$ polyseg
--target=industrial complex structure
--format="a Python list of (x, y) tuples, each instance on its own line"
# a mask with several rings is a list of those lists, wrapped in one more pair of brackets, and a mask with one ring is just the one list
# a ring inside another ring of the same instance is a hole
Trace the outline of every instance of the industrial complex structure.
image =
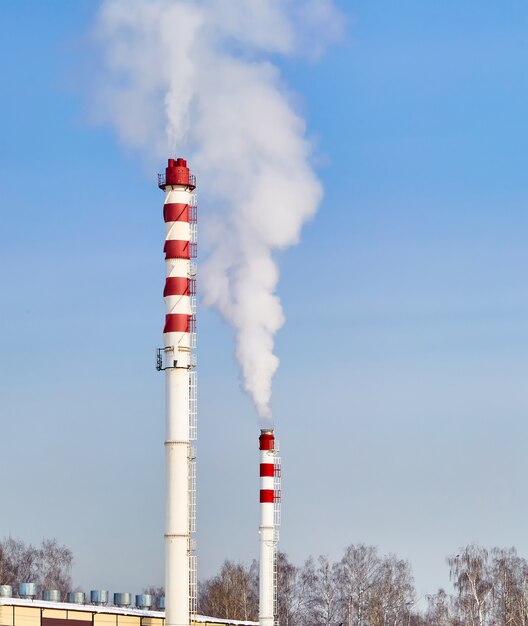
[[(166, 226), (164, 251), (166, 261), (164, 346), (158, 350), (157, 369), (166, 373), (166, 462), (167, 518), (165, 540), (166, 571), (165, 582), (167, 626), (187, 626), (196, 619), (197, 605), (197, 584), (196, 561), (191, 533), (195, 531), (195, 512), (196, 490), (195, 454), (190, 442), (196, 438), (197, 394), (194, 349), (196, 345), (196, 267), (192, 260), (197, 255), (197, 207), (195, 193), (196, 181), (183, 158), (169, 160), (164, 174), (158, 175), (158, 185), (165, 193), (163, 216)], [(274, 626), (277, 622), (277, 527), (280, 515), (280, 469), (273, 429), (261, 430), (260, 441), (260, 512), (259, 626)]]
[[(165, 544), (165, 596), (154, 611), (152, 599), (148, 594), (138, 595), (133, 609), (131, 593), (115, 594), (113, 605), (109, 606), (108, 591), (91, 591), (90, 604), (85, 603), (84, 592), (68, 593), (68, 603), (63, 602), (59, 590), (43, 590), (41, 600), (37, 598), (37, 588), (32, 582), (20, 583), (16, 599), (11, 585), (0, 585), (0, 626), (132, 626), (189, 626), (200, 623), (212, 626), (224, 624), (257, 626), (256, 622), (217, 619), (197, 614), (197, 578), (194, 540), (196, 493), (195, 453), (191, 443), (197, 436), (197, 391), (194, 349), (196, 345), (196, 266), (197, 228), (196, 181), (183, 158), (169, 160), (164, 174), (158, 176), (158, 185), (165, 193), (163, 212), (166, 227), (164, 244), (166, 275), (164, 292), (165, 318), (162, 347), (157, 350), (156, 368), (165, 373), (166, 401), (166, 521)], [(277, 527), (280, 521), (280, 464), (273, 429), (262, 429), (259, 440), (260, 458), (260, 519), (259, 626), (277, 626)]]

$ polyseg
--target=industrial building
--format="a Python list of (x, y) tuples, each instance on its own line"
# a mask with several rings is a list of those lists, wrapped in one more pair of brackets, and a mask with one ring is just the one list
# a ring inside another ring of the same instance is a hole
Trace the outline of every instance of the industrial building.
[[(0, 626), (165, 626), (165, 612), (112, 606), (100, 606), (89, 604), (77, 604), (18, 598), (0, 598)], [(204, 616), (196, 615), (191, 623), (206, 626), (258, 626), (257, 622), (248, 621), (226, 620)]]

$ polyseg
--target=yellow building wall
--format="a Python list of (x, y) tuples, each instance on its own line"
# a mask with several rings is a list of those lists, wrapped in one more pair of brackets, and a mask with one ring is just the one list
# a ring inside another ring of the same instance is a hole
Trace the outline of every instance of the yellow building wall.
[(15, 606), (15, 626), (40, 626), (40, 608), (25, 607)]
[(142, 626), (164, 626), (164, 618), (143, 617), (141, 622)]
[(65, 610), (55, 609), (43, 609), (42, 613), (42, 617), (44, 618), (65, 619), (66, 617), (66, 612)]
[(94, 615), (94, 626), (117, 626), (116, 615), (96, 613)]
[(118, 615), (118, 626), (140, 626), (140, 617), (138, 616), (132, 616)]
[(66, 611), (67, 615), (67, 619), (69, 619), (85, 621), (91, 622), (92, 620), (92, 613), (87, 611), (74, 611), (68, 610)]
[(0, 606), (0, 626), (13, 626), (13, 606)]

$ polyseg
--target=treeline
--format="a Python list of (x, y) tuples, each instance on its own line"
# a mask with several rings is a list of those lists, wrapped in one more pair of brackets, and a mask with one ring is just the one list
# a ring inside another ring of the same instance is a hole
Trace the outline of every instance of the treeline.
[(0, 584), (11, 585), (15, 588), (20, 582), (32, 582), (37, 584), (41, 591), (47, 589), (58, 589), (64, 597), (71, 588), (72, 582), (70, 574), (73, 561), (73, 552), (65, 546), (60, 545), (55, 539), (45, 539), (38, 547), (20, 540), (9, 537), (0, 541)]
[[(518, 555), (514, 549), (494, 548), (490, 550), (474, 545), (469, 545), (446, 559), (453, 587), (450, 592), (441, 589), (436, 593), (417, 600), (410, 563), (393, 555), (380, 555), (376, 547), (359, 544), (349, 546), (338, 561), (332, 562), (326, 557), (310, 558), (301, 566), (294, 565), (282, 551), (278, 556), (278, 609), (280, 626), (528, 626), (528, 561)], [(40, 589), (59, 589), (63, 597), (73, 588), (70, 573), (73, 560), (72, 550), (50, 538), (35, 546), (9, 537), (0, 541), (0, 584), (16, 585), (21, 582), (36, 582)], [(219, 618), (258, 621), (258, 565), (255, 560), (250, 566), (225, 560), (219, 574), (199, 584), (199, 613)], [(164, 593), (162, 587), (151, 587), (144, 590), (157, 598)]]
[[(308, 559), (302, 567), (295, 566), (282, 551), (278, 555), (278, 602), (279, 624), (283, 626), (315, 626), (344, 624), (368, 626), (409, 624), (414, 597), (414, 588), (411, 569), (408, 563), (393, 556), (380, 556), (375, 547), (360, 545), (350, 545), (338, 562), (333, 563), (325, 556)], [(258, 564), (254, 561), (249, 568), (226, 560), (218, 575), (199, 584), (199, 613), (227, 619), (258, 620)]]
[[(285, 553), (278, 554), (278, 606), (280, 626), (528, 626), (528, 562), (517, 554), (515, 549), (486, 549), (471, 544), (447, 560), (453, 587), (452, 594), (442, 589), (419, 602), (419, 609), (410, 564), (392, 555), (384, 556), (379, 554), (376, 547), (361, 545), (349, 545), (339, 562), (331, 562), (327, 557), (309, 558), (301, 568), (291, 563)], [(242, 564), (226, 561), (217, 575), (200, 583), (199, 594), (199, 613), (227, 619), (258, 620), (258, 566), (255, 561), (248, 567)]]

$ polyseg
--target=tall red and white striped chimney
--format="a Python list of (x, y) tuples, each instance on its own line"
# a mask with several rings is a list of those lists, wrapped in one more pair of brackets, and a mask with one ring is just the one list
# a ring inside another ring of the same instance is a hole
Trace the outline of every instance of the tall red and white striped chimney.
[(279, 487), (280, 471), (280, 461), (277, 455), (277, 447), (273, 429), (262, 429), (259, 439), (260, 459), (260, 524), (259, 528), (260, 538), (259, 585), (259, 626), (274, 626), (277, 618), (277, 552), (278, 534), (277, 527), (280, 521), (280, 491)]
[(164, 347), (158, 350), (157, 369), (165, 371), (166, 381), (166, 503), (165, 570), (166, 626), (189, 626), (196, 611), (196, 562), (190, 537), (195, 525), (195, 487), (194, 454), (190, 442), (196, 435), (196, 378), (193, 350), (195, 345), (195, 269), (191, 259), (196, 256), (196, 224), (195, 181), (184, 159), (169, 159), (165, 175), (158, 175), (158, 186), (166, 193), (163, 212), (166, 225), (166, 235), (164, 248), (166, 263), (166, 280), (164, 294), (166, 313), (163, 335)]

